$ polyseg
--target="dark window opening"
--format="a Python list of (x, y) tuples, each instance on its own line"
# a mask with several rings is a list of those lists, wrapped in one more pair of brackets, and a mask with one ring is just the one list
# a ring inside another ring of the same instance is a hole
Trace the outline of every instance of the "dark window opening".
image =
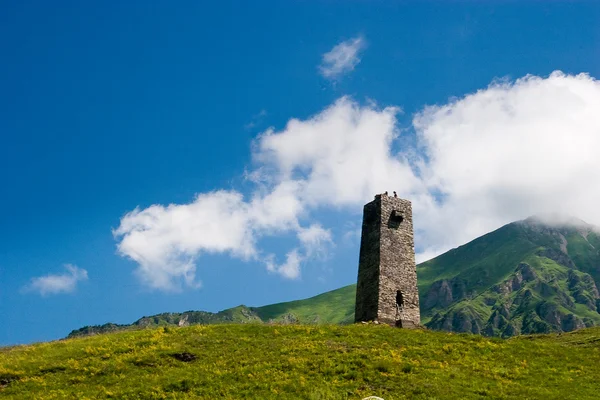
[(389, 218), (388, 223), (388, 227), (390, 228), (397, 229), (403, 221), (403, 213), (397, 210), (393, 210)]
[(392, 219), (397, 222), (400, 223), (403, 221), (403, 216), (401, 212), (396, 210), (395, 209), (392, 213)]
[(397, 291), (396, 298), (396, 326), (401, 326), (402, 322), (402, 315), (404, 306), (404, 302), (403, 295), (401, 291)]
[(404, 305), (404, 303), (403, 296), (401, 291), (397, 291), (396, 300), (396, 304), (398, 308), (402, 309)]

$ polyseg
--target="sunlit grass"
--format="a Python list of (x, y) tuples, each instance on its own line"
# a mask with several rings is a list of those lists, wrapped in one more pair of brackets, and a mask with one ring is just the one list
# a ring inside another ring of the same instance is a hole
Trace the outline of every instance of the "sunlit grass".
[[(0, 352), (0, 398), (65, 399), (95, 399), (99, 398), (142, 399), (245, 398), (360, 399), (373, 394), (387, 399), (418, 398), (460, 399), (465, 398), (597, 398), (598, 382), (597, 370), (600, 363), (600, 329), (595, 328), (568, 334), (513, 338), (509, 340), (426, 331), (409, 331), (373, 325), (329, 326), (276, 325), (250, 325), (200, 325), (183, 328), (162, 327), (157, 329), (123, 332), (12, 348)], [(173, 356), (181, 353), (190, 353), (197, 358), (184, 363)]]

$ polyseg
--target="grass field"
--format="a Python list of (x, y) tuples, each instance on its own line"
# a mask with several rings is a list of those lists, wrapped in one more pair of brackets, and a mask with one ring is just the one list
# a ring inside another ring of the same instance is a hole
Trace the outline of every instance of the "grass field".
[(323, 326), (231, 324), (227, 325), (199, 325), (182, 328), (166, 327), (93, 336), (54, 342), (0, 349), (0, 398), (31, 399), (214, 399), (256, 398), (261, 399), (359, 399), (372, 395), (387, 399), (478, 399), (482, 398), (547, 399), (597, 399), (600, 386), (600, 329), (593, 328), (560, 335), (522, 336), (506, 340), (481, 336), (417, 330), (411, 331), (375, 325)]

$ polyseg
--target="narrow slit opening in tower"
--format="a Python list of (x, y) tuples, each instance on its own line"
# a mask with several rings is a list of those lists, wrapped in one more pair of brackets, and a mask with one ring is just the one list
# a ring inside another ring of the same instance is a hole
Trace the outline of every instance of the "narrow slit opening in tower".
[(402, 314), (404, 306), (404, 301), (402, 292), (398, 290), (396, 296), (396, 326), (401, 327), (402, 323)]

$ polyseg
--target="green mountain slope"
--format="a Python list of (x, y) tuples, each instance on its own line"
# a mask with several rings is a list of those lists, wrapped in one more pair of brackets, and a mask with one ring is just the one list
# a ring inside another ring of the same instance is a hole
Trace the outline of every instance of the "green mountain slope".
[[(542, 333), (568, 331), (600, 324), (600, 296), (598, 290), (600, 286), (600, 230), (579, 220), (566, 218), (559, 224), (550, 225), (539, 217), (534, 217), (509, 224), (417, 266), (422, 322), (431, 329), (478, 333), (493, 336), (511, 336), (522, 333)], [(128, 329), (166, 325), (212, 324), (232, 322), (327, 323), (344, 324), (353, 322), (356, 285), (350, 285), (308, 299), (257, 307), (240, 306), (217, 313), (198, 311), (162, 314), (142, 318), (131, 325), (106, 324), (101, 326), (85, 327), (71, 333), (69, 337)]]
[(600, 246), (597, 228), (575, 219), (566, 220), (557, 225), (549, 225), (536, 216), (526, 220), (512, 223), (425, 263), (419, 266), (419, 277), (424, 276), (420, 288), (422, 314), (424, 321), (429, 328), (490, 335), (511, 336), (522, 333), (537, 333), (569, 331), (587, 326), (600, 325), (600, 296), (597, 288), (600, 283)]
[(226, 325), (199, 325), (181, 328), (166, 327), (108, 334), (12, 348), (0, 348), (0, 399), (227, 399), (362, 399), (368, 396), (378, 396), (387, 400), (402, 399), (480, 399), (485, 397), (503, 399), (595, 399), (598, 395), (597, 369), (600, 362), (600, 328), (592, 328), (559, 335), (524, 336), (507, 339), (419, 330), (403, 330), (380, 325), (291, 325), (230, 324)]
[(249, 307), (242, 305), (215, 313), (200, 311), (188, 311), (181, 313), (165, 313), (147, 317), (143, 317), (130, 325), (108, 324), (84, 327), (71, 332), (68, 337), (72, 337), (100, 334), (124, 330), (163, 326), (185, 326), (197, 324), (252, 323), (272, 323), (333, 324), (348, 324), (354, 322), (354, 312), (356, 285), (351, 285), (321, 294), (308, 299), (274, 304), (261, 307)]
[(356, 285), (351, 285), (316, 296), (308, 299), (269, 305), (251, 309), (264, 321), (286, 321), (302, 323), (311, 323), (346, 324), (354, 322), (354, 313), (356, 290)]

